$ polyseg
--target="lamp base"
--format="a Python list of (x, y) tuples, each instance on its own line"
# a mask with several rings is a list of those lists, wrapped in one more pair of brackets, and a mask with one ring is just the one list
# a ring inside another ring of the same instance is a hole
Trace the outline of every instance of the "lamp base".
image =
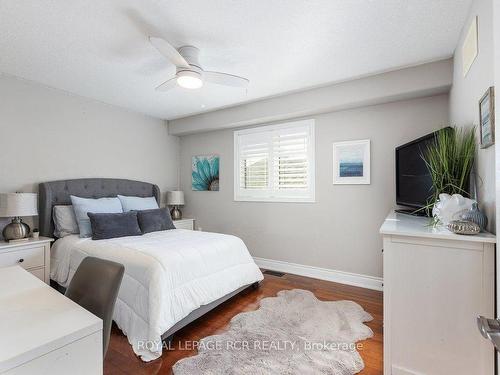
[(174, 206), (170, 212), (172, 220), (181, 220), (182, 218), (182, 213), (178, 206)]
[(15, 241), (22, 240), (25, 238), (27, 238), (30, 232), (30, 228), (27, 224), (23, 222), (21, 218), (15, 216), (10, 224), (6, 225), (3, 230), (2, 233), (4, 240), (9, 241)]

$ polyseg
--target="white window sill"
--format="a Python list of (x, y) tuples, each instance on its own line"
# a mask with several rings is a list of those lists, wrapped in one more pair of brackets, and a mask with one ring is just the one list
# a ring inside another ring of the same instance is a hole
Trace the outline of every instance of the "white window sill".
[(315, 198), (306, 197), (302, 198), (282, 197), (249, 197), (235, 196), (233, 201), (242, 202), (261, 202), (274, 203), (272, 202), (279, 203), (316, 203)]

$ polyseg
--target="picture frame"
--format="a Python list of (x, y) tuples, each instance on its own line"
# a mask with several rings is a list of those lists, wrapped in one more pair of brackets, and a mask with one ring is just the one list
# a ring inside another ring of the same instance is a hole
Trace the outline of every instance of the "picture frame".
[(370, 139), (363, 139), (365, 140), (360, 140), (337, 142), (333, 143), (333, 184), (371, 184), (370, 167)]
[(480, 147), (483, 149), (489, 147), (495, 143), (495, 125), (494, 88), (493, 86), (488, 88), (486, 92), (479, 101), (479, 117), (480, 139)]
[(471, 68), (475, 61), (478, 55), (478, 15), (472, 19), (472, 20), (462, 45), (462, 69), (463, 77), (466, 77)]
[(192, 157), (192, 169), (191, 173), (192, 177), (192, 191), (219, 191), (219, 178), (220, 156), (216, 154), (211, 154), (209, 155), (198, 155)]

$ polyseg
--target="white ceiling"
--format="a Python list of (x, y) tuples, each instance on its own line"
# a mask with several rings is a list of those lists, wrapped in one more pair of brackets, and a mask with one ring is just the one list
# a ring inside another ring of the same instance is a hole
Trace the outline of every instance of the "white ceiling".
[[(105, 102), (164, 119), (171, 119), (261, 98), (447, 57), (452, 55), (472, 0), (168, 0), (0, 0), (0, 71)], [(148, 43), (147, 35), (161, 36), (176, 46), (190, 44), (201, 48), (200, 60), (204, 68), (244, 76), (250, 79), (248, 91), (208, 84), (198, 91), (176, 88), (169, 92), (157, 92), (153, 88), (172, 76), (176, 70)]]

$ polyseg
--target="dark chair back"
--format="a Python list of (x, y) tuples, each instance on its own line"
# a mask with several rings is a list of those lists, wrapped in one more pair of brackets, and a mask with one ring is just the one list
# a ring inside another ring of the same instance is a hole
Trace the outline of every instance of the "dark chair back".
[(124, 272), (124, 266), (118, 263), (93, 257), (86, 257), (80, 264), (71, 281), (66, 291), (65, 296), (69, 298), (84, 308), (103, 320), (103, 358), (105, 357), (109, 342), (113, 313), (115, 304), (123, 276)]

